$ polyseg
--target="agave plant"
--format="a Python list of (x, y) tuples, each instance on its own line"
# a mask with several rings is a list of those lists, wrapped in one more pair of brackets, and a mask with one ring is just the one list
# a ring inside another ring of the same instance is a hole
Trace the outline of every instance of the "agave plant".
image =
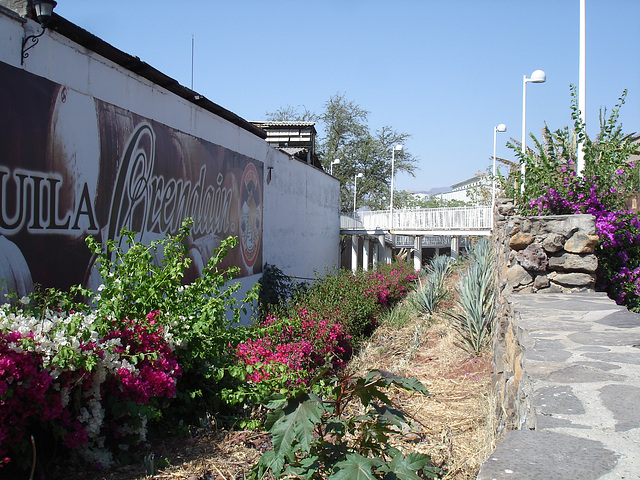
[(445, 256), (436, 256), (426, 268), (424, 280), (419, 279), (419, 285), (411, 297), (411, 303), (418, 311), (430, 315), (436, 310), (438, 306), (446, 296), (445, 281), (447, 277), (451, 272), (452, 266), (452, 258)]
[(456, 289), (457, 297), (456, 311), (448, 312), (448, 316), (452, 319), (453, 325), (459, 335), (460, 340), (457, 344), (464, 349), (473, 354), (479, 354), (489, 337), (494, 316), (496, 288), (495, 281), (495, 272), (493, 251), (490, 243), (483, 239), (477, 243), (474, 249), (469, 256), (470, 264)]

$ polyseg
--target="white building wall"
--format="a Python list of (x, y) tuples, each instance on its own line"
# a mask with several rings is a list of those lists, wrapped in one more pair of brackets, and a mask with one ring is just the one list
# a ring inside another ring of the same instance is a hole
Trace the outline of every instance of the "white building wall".
[[(263, 242), (262, 261), (275, 265), (289, 275), (312, 278), (315, 271), (324, 271), (325, 267), (337, 266), (339, 261), (339, 182), (334, 178), (311, 166), (295, 160), (269, 146), (263, 139), (224, 119), (185, 100), (141, 77), (52, 31), (46, 32), (21, 66), (20, 57), (22, 37), (39, 29), (35, 21), (22, 19), (12, 12), (0, 6), (0, 61), (65, 86), (82, 95), (95, 98), (156, 121), (185, 133), (224, 147), (264, 163), (263, 182)], [(260, 274), (241, 279), (245, 290), (259, 280)], [(271, 182), (267, 184), (269, 168), (271, 168)]]

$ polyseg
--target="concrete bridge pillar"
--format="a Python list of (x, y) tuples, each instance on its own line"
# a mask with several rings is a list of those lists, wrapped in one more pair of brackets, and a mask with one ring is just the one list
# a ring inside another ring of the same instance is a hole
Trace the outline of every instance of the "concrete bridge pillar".
[(351, 236), (352, 242), (352, 250), (351, 267), (353, 272), (356, 272), (358, 268), (358, 260), (359, 240), (359, 236), (357, 235), (353, 235)]
[(380, 260), (381, 251), (381, 247), (379, 242), (379, 238), (374, 239), (376, 240), (372, 240), (372, 265), (374, 269), (375, 269), (378, 264)]
[(371, 242), (369, 238), (367, 237), (363, 237), (363, 270), (367, 271), (369, 266), (370, 257), (371, 251)]
[(459, 256), (459, 245), (460, 237), (456, 236), (452, 236), (451, 239), (451, 258), (456, 260)]
[(414, 239), (414, 268), (416, 271), (420, 271), (422, 267), (422, 236), (415, 236)]

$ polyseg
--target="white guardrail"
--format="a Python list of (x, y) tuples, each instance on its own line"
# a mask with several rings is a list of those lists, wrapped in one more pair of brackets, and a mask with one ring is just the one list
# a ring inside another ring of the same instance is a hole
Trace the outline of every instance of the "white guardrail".
[(341, 231), (358, 230), (373, 231), (377, 230), (392, 231), (433, 231), (438, 230), (444, 232), (448, 230), (492, 230), (491, 207), (486, 207), (464, 207), (420, 209), (394, 210), (392, 216), (389, 210), (383, 211), (364, 211), (346, 214), (341, 214)]

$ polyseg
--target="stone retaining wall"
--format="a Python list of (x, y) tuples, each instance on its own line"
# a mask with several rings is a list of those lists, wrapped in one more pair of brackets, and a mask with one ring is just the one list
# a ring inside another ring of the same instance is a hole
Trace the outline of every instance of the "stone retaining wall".
[(504, 294), (515, 292), (529, 293), (544, 292), (556, 293), (578, 291), (594, 291), (596, 277), (595, 274), (598, 264), (594, 251), (598, 241), (595, 228), (595, 218), (591, 215), (574, 215), (527, 217), (513, 215), (514, 203), (504, 200), (498, 203), (495, 240), (498, 257), (498, 272), (500, 284)]
[(515, 292), (528, 293), (553, 293), (583, 291), (594, 291), (596, 270), (598, 263), (594, 251), (598, 241), (595, 229), (595, 218), (590, 215), (575, 215), (528, 217), (514, 215), (514, 203), (508, 200), (500, 200), (497, 204), (496, 226), (494, 239), (497, 256), (497, 268), (499, 289), (497, 317), (493, 334), (494, 362), (494, 376), (492, 387), (496, 402), (496, 426), (498, 435), (509, 429), (535, 428), (536, 420), (531, 408), (530, 400), (531, 387), (523, 365), (524, 349), (522, 345), (526, 340), (526, 333), (519, 328), (515, 312), (505, 296)]

